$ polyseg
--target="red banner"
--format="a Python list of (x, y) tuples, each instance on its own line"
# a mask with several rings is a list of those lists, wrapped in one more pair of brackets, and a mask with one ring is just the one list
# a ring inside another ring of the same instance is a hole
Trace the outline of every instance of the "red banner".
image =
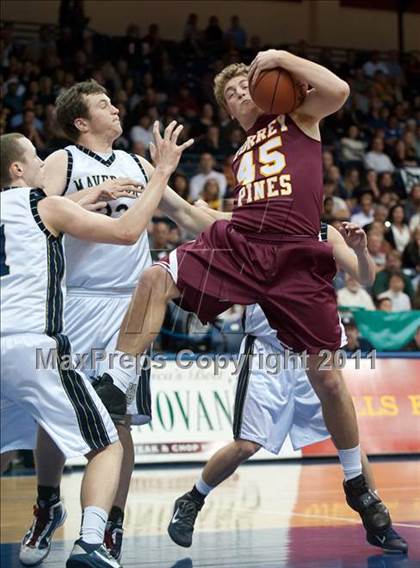
[[(348, 361), (343, 371), (344, 376), (353, 397), (358, 417), (361, 444), (366, 453), (373, 454), (420, 453), (420, 360), (398, 359), (362, 360), (358, 361)], [(331, 441), (327, 441), (303, 448), (302, 456), (317, 456), (336, 455), (336, 451)]]

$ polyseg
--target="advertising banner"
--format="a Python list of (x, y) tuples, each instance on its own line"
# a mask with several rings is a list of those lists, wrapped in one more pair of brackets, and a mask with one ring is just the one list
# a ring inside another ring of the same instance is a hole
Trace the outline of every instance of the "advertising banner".
[[(234, 362), (229, 360), (224, 369), (216, 368), (214, 356), (207, 355), (199, 359), (180, 362), (168, 361), (156, 368), (152, 368), (152, 405), (153, 419), (151, 424), (132, 427), (136, 463), (174, 463), (207, 461), (215, 451), (232, 440), (233, 407), (237, 374)], [(362, 445), (368, 454), (420, 453), (420, 359), (347, 359), (343, 372), (346, 381), (353, 396), (358, 416)], [(337, 455), (330, 441), (309, 446), (300, 451), (294, 451), (288, 438), (278, 457), (262, 450), (256, 454), (255, 459), (274, 459), (307, 456), (322, 456)], [(70, 462), (76, 464), (84, 461), (75, 459)]]
[[(420, 453), (420, 359), (361, 359), (358, 370), (355, 366), (349, 365), (349, 360), (343, 371), (344, 376), (353, 397), (358, 417), (361, 444), (367, 454), (378, 454)], [(330, 441), (306, 447), (303, 451), (304, 456), (314, 456), (335, 455), (335, 449)]]

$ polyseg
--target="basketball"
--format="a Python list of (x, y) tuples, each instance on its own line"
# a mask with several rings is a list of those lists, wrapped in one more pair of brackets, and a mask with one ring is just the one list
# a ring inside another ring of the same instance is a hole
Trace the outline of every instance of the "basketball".
[(255, 85), (250, 85), (250, 93), (252, 98), (256, 105), (269, 114), (287, 114), (292, 112), (301, 105), (305, 97), (307, 89), (307, 84), (296, 82), (288, 71), (280, 68), (276, 68), (261, 72)]

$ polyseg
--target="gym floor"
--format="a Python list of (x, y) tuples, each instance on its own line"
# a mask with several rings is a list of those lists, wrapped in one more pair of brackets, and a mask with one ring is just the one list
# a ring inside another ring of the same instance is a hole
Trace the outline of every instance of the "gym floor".
[[(255, 463), (245, 465), (209, 496), (197, 520), (193, 546), (189, 549), (180, 548), (168, 538), (166, 531), (175, 498), (191, 489), (202, 468), (196, 466), (170, 467), (141, 467), (135, 470), (126, 511), (125, 534), (122, 563), (125, 568), (199, 568), (203, 567), (294, 568), (420, 568), (420, 459), (374, 461), (373, 466), (380, 495), (390, 509), (395, 527), (410, 543), (409, 555), (386, 554), (365, 542), (364, 531), (358, 516), (346, 506), (341, 486), (341, 470), (338, 464), (318, 461)], [(21, 566), (18, 560), (19, 542), (30, 523), (36, 486), (35, 476), (7, 476), (1, 479), (1, 567), (8, 568)], [(79, 493), (82, 470), (77, 470), (65, 475), (62, 484), (62, 496), (69, 513), (65, 526), (57, 531), (51, 553), (43, 565), (50, 568), (62, 568), (78, 533), (80, 518)]]

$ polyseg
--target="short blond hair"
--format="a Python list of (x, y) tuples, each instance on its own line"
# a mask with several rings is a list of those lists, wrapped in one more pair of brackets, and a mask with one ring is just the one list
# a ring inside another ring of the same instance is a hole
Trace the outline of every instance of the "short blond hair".
[(234, 63), (224, 68), (221, 72), (217, 74), (214, 80), (214, 95), (217, 102), (223, 108), (227, 109), (226, 103), (224, 95), (224, 90), (227, 82), (233, 78), (241, 75), (248, 76), (249, 66), (243, 63)]
[(10, 175), (10, 167), (14, 162), (23, 161), (25, 150), (24, 146), (20, 144), (20, 140), (25, 138), (23, 134), (14, 132), (6, 134), (0, 136), (0, 181), (1, 187), (5, 187), (11, 184), (13, 180)]

